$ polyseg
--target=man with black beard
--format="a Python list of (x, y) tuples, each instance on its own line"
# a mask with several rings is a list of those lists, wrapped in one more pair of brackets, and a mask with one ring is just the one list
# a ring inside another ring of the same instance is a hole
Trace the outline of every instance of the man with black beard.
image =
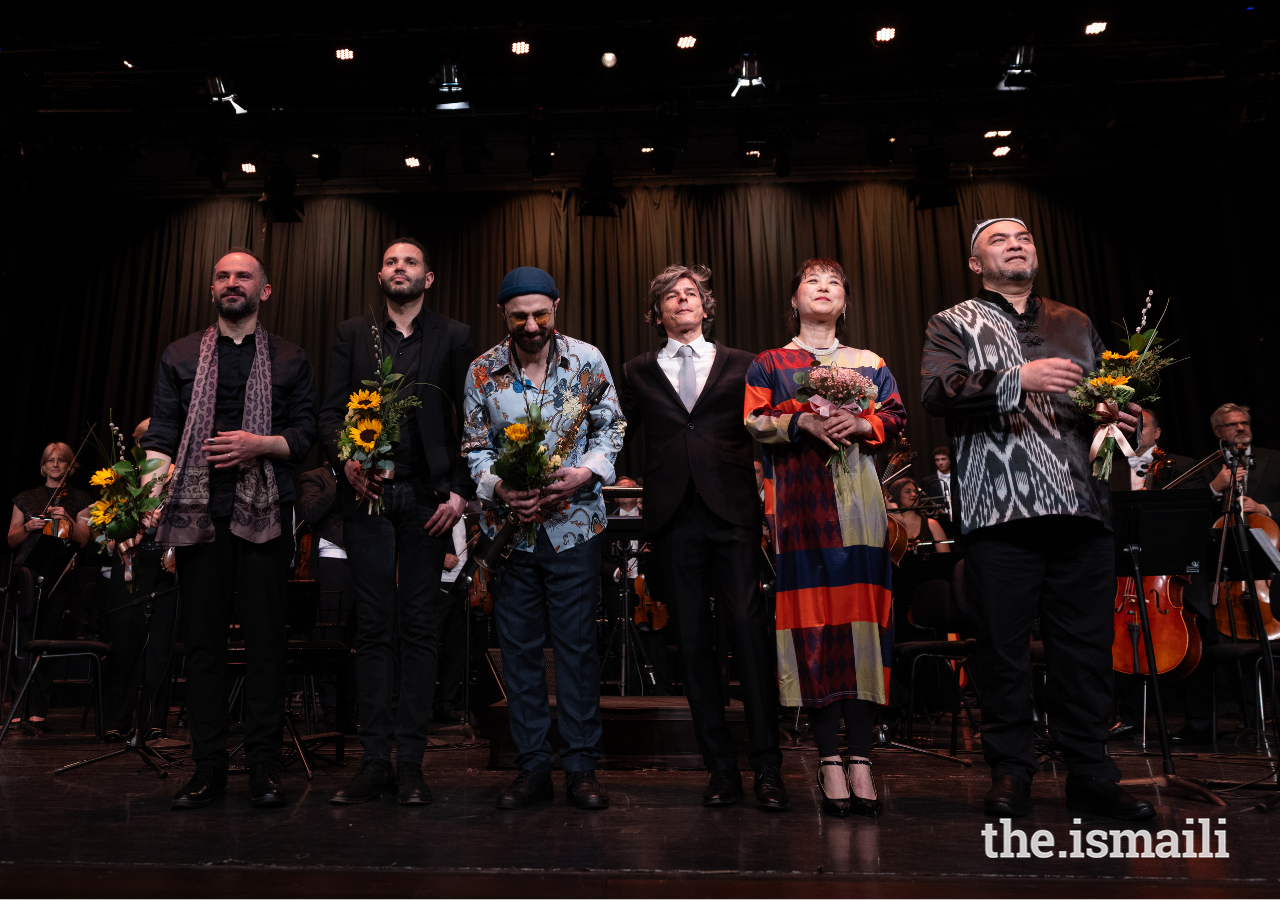
[[(1032, 727), (1030, 639), (1033, 620), (1039, 615), (1051, 697), (1050, 726), (1069, 770), (1064, 789), (1068, 808), (1131, 820), (1152, 818), (1155, 807), (1126, 793), (1118, 784), (1120, 773), (1105, 748), (1111, 707), (1111, 652), (1116, 577), (1108, 484), (1093, 477), (1088, 453), (1095, 422), (1068, 397), (1085, 372), (1095, 370), (1105, 347), (1086, 314), (1038, 295), (1033, 288), (1038, 268), (1035, 241), (1023, 220), (1006, 217), (979, 222), (972, 234), (969, 268), (983, 280), (977, 296), (933, 316), (928, 325), (922, 363), (923, 406), (932, 414), (945, 417), (956, 464), (954, 473), (967, 555), (964, 574), (967, 592), (978, 613), (983, 752), (994, 779), (983, 805), (990, 816), (1025, 816), (1031, 809), (1031, 780), (1038, 771)], [(1140, 409), (1131, 403), (1119, 426), (1132, 434)]]
[[(363, 763), (352, 780), (329, 798), (335, 804), (360, 803), (394, 790), (401, 805), (426, 805), (432, 798), (421, 773), (438, 667), (438, 629), (448, 610), (448, 595), (439, 589), (445, 554), (452, 551), (451, 533), (475, 487), (459, 454), (464, 377), (474, 355), (470, 327), (426, 308), (424, 298), (434, 279), (428, 254), (418, 240), (396, 237), (385, 250), (377, 280), (387, 301), (384, 309), (340, 323), (335, 337), (320, 418), (322, 445), (338, 477), (338, 503), (344, 518), (344, 545), (348, 558), (350, 583), (357, 594), (355, 651)], [(393, 451), (394, 469), (385, 475), (366, 475), (355, 460), (339, 461), (337, 441), (352, 393), (364, 389), (385, 357), (393, 359), (392, 371), (405, 376), (402, 397), (414, 393), (422, 403), (401, 421), (401, 439)], [(393, 719), (393, 626), (398, 640), (400, 675), (398, 707)], [(382, 498), (382, 512), (370, 514), (368, 500)], [(392, 770), (392, 740), (397, 744), (397, 763)]]
[[(186, 649), (186, 703), (195, 773), (172, 799), (172, 809), (204, 808), (225, 792), (228, 767), (228, 681), (225, 656), (232, 606), (237, 610), (246, 651), (243, 741), (250, 770), (249, 793), (254, 806), (280, 806), (287, 801), (280, 779), (285, 681), (285, 592), (293, 547), (290, 530), (295, 491), (288, 469), (307, 456), (316, 438), (315, 383), (303, 349), (267, 332), (258, 321), (258, 306), (272, 295), (264, 266), (250, 251), (235, 249), (217, 261), (211, 288), (218, 323), (169, 345), (159, 365), (149, 428), (139, 443), (149, 457), (165, 462), (147, 480), (164, 473), (169, 462), (174, 464), (164, 511), (150, 516), (160, 546), (176, 546)], [(153, 631), (151, 641), (166, 639)], [(122, 542), (126, 549), (139, 539)]]

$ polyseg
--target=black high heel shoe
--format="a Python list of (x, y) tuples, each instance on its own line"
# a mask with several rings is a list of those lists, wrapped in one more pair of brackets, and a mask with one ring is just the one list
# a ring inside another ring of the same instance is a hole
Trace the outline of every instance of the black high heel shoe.
[(821, 808), (823, 813), (835, 817), (847, 817), (851, 814), (852, 806), (850, 798), (836, 799), (830, 798), (826, 793), (823, 781), (821, 766), (832, 766), (839, 767), (844, 772), (843, 762), (831, 760), (820, 760), (820, 766), (817, 778), (817, 782), (823, 797)]
[[(883, 805), (879, 799), (869, 800), (857, 796), (853, 788), (852, 779), (849, 779), (850, 794), (852, 798), (848, 801), (852, 813), (871, 818), (879, 818), (883, 811)], [(872, 764), (869, 760), (855, 759), (849, 759), (848, 765), (864, 765), (870, 768)]]

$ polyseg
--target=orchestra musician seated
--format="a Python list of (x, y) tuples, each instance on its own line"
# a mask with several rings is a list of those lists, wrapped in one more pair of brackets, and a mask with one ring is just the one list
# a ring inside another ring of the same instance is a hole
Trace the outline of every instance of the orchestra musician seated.
[(951, 552), (951, 546), (942, 525), (936, 519), (923, 515), (919, 509), (924, 494), (917, 482), (908, 476), (894, 481), (889, 488), (888, 513), (907, 529), (910, 548), (914, 550), (922, 547), (941, 553)]
[[(1162, 429), (1157, 415), (1151, 409), (1144, 409), (1142, 426), (1135, 455), (1129, 458), (1130, 474), (1129, 488), (1133, 490), (1161, 489), (1196, 464), (1192, 459), (1167, 452), (1159, 445)], [(1190, 479), (1181, 487), (1199, 487), (1195, 479)], [(1124, 489), (1123, 484), (1113, 484), (1112, 489)]]

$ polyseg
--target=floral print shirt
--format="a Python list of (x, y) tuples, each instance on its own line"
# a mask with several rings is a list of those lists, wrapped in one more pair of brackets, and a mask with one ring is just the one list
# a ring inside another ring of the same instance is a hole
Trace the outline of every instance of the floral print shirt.
[[(562, 510), (540, 524), (557, 552), (581, 544), (605, 530), (607, 519), (600, 486), (615, 481), (614, 462), (622, 447), (626, 424), (607, 363), (597, 347), (556, 333), (548, 361), (548, 374), (541, 388), (534, 387), (512, 356), (510, 337), (472, 361), (465, 385), (463, 455), (467, 460), (481, 500), (494, 500), (499, 478), (490, 471), (498, 455), (500, 430), (527, 417), (529, 406), (540, 405), (549, 425), (545, 444), (552, 449), (573, 419), (573, 409), (601, 379), (610, 385), (580, 430), (576, 447), (562, 467), (586, 467), (599, 476), (575, 492)], [(492, 539), (506, 516), (506, 509), (500, 504), (486, 508), (482, 526)], [(518, 537), (515, 549), (530, 552), (534, 549)]]

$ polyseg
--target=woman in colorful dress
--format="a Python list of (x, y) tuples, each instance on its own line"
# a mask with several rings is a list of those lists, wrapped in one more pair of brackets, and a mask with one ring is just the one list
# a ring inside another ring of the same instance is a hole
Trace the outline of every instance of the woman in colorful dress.
[[(806, 707), (820, 754), (818, 782), (824, 794), (823, 811), (829, 815), (878, 817), (882, 809), (871, 778), (870, 757), (875, 709), (887, 701), (892, 641), (891, 562), (887, 544), (887, 513), (872, 454), (904, 428), (905, 412), (895, 381), (882, 359), (875, 353), (842, 345), (837, 336), (846, 321), (847, 278), (838, 262), (822, 258), (806, 260), (792, 281), (791, 320), (796, 337), (787, 346), (760, 354), (747, 373), (745, 425), (764, 446), (766, 515), (771, 519), (777, 557), (777, 647), (781, 703)], [(815, 364), (835, 365), (869, 379), (876, 391), (875, 402), (865, 410), (826, 409), (827, 416), (815, 412), (812, 402), (799, 402), (800, 377)], [(851, 765), (843, 764), (838, 749), (838, 725), (844, 717)]]

